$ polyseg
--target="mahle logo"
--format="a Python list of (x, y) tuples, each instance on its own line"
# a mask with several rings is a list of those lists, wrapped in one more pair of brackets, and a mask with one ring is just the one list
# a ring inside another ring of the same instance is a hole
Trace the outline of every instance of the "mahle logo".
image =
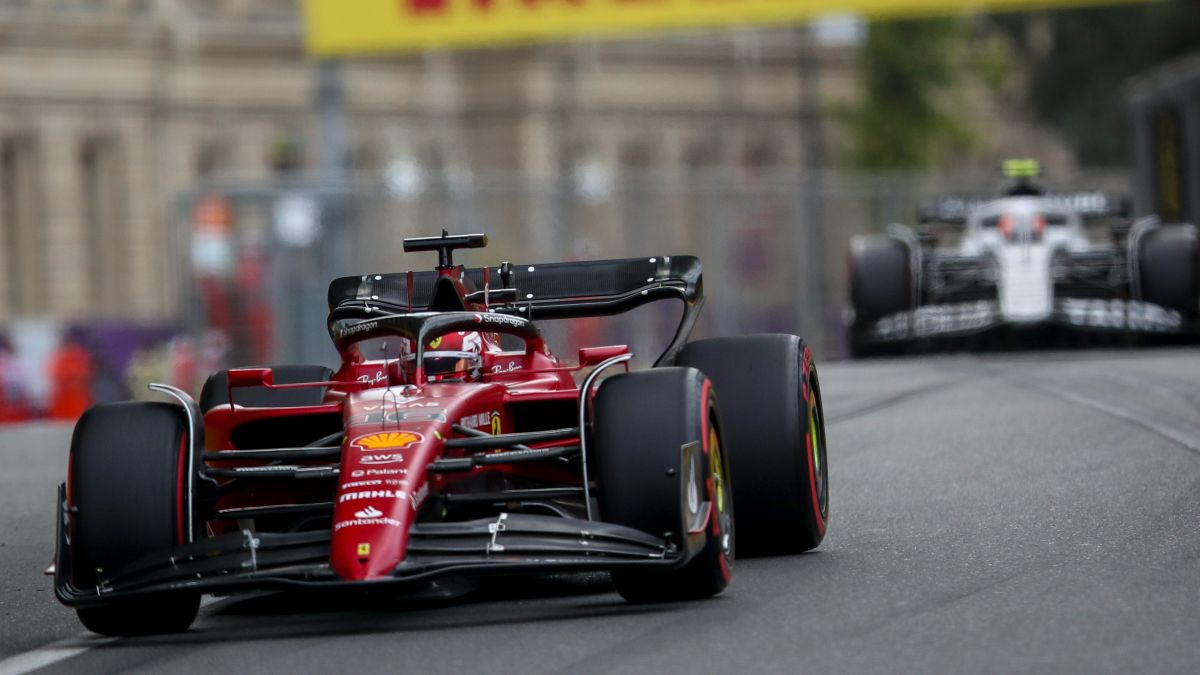
[(365, 435), (354, 439), (350, 444), (362, 450), (401, 449), (424, 440), (424, 436), (416, 432), (401, 431), (397, 432), (382, 432)]

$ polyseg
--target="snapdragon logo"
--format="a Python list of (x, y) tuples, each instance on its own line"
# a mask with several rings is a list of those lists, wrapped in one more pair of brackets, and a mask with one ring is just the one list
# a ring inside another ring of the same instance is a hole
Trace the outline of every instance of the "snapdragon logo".
[(341, 338), (347, 337), (372, 330), (378, 327), (378, 321), (366, 321), (342, 328), (339, 334)]
[(525, 320), (517, 317), (502, 314), (491, 313), (487, 314), (474, 314), (475, 323), (490, 323), (516, 327), (523, 327), (527, 325)]

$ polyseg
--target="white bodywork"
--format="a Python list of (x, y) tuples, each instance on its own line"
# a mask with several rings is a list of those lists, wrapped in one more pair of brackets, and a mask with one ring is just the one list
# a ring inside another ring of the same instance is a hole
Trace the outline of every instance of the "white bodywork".
[(983, 204), (969, 213), (965, 232), (958, 249), (961, 255), (989, 257), (995, 260), (1000, 313), (1006, 321), (1013, 323), (1036, 323), (1049, 320), (1054, 312), (1054, 258), (1057, 251), (1070, 252), (1094, 250), (1098, 247), (1089, 241), (1078, 213), (1041, 196), (1003, 198)]
[[(1123, 246), (1091, 239), (1084, 225), (1084, 213), (1104, 217), (1113, 212), (1099, 193), (1081, 193), (1075, 196), (1008, 196), (981, 203), (968, 200), (949, 201), (925, 222), (964, 224), (959, 241), (928, 252), (915, 232), (902, 225), (890, 225), (886, 236), (903, 243), (910, 253), (910, 268), (917, 271), (912, 308), (881, 317), (860, 330), (859, 340), (893, 342), (977, 333), (999, 326), (1057, 325), (1089, 330), (1167, 334), (1178, 333), (1185, 327), (1181, 312), (1141, 300), (1136, 284), (1138, 273), (1134, 251), (1141, 236), (1158, 225), (1157, 220), (1134, 223)], [(1066, 294), (1056, 298), (1056, 289)]]

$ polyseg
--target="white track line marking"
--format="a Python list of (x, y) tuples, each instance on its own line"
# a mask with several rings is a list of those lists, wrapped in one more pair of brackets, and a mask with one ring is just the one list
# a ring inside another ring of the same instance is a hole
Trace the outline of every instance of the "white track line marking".
[(1001, 380), (1013, 386), (1035, 391), (1105, 413), (1145, 429), (1182, 447), (1200, 455), (1200, 435), (1190, 430), (1179, 429), (1133, 410), (1114, 405), (1091, 397), (1061, 388), (1055, 384), (1040, 378), (1025, 378), (1003, 371), (996, 367), (984, 365), (982, 369), (976, 371)]
[(0, 662), (0, 675), (19, 675), (39, 669), (79, 655), (91, 649), (116, 640), (116, 638), (103, 638), (87, 633), (82, 635), (54, 642), (31, 651), (10, 657)]
[(1116, 406), (1072, 392), (1061, 390), (1043, 383), (1032, 383), (1033, 388), (1049, 394), (1111, 415), (1146, 429), (1194, 452), (1200, 453), (1200, 440), (1188, 433), (1157, 421), (1133, 411)]

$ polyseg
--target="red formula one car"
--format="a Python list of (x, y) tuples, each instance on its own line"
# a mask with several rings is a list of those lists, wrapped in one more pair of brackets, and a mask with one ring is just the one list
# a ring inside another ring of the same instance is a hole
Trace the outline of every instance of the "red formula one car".
[[(197, 403), (184, 392), (155, 384), (175, 402), (107, 404), (91, 408), (75, 426), (67, 482), (60, 488), (55, 591), (90, 630), (107, 635), (184, 631), (196, 618), (200, 594), (250, 590), (417, 585), (441, 576), (608, 570), (619, 594), (634, 602), (703, 598), (721, 592), (732, 578), (735, 528), (744, 552), (799, 552), (820, 544), (828, 518), (826, 443), (817, 373), (807, 346), (793, 335), (758, 335), (686, 342), (703, 301), (699, 259), (680, 256), (467, 269), (451, 263), (454, 249), (485, 246), (485, 235), (443, 236), (405, 240), (406, 251), (438, 251), (436, 271), (342, 277), (330, 284), (328, 330), (343, 360), (338, 371), (304, 364), (235, 369), (211, 375)], [(682, 321), (666, 352), (649, 369), (627, 372), (632, 356), (624, 345), (580, 349), (577, 366), (559, 361), (532, 320), (611, 315), (663, 298), (683, 301)]]

